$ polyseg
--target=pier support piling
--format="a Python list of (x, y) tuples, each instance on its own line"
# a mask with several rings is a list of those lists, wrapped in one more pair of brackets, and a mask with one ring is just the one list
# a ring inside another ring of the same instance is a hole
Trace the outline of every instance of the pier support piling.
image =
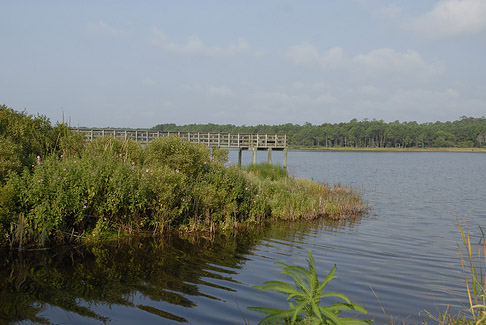
[(286, 147), (284, 150), (284, 157), (283, 168), (286, 169), (287, 167), (287, 154), (288, 150)]
[(270, 164), (271, 166), (272, 162), (272, 148), (270, 148), (272, 147), (268, 148), (268, 164)]
[(242, 149), (240, 148), (238, 148), (238, 167), (241, 167), (242, 161)]
[(253, 149), (253, 165), (256, 165), (257, 149), (255, 146)]

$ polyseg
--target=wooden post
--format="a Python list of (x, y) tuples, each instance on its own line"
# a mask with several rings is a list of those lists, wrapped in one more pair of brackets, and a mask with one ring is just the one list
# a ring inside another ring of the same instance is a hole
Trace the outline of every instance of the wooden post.
[(253, 165), (256, 165), (257, 151), (257, 147), (255, 147), (257, 146), (253, 147)]
[(272, 149), (270, 146), (268, 149), (268, 164), (270, 164), (271, 166), (272, 162)]
[(284, 150), (284, 157), (283, 168), (286, 169), (287, 167), (287, 153), (288, 151), (287, 146)]
[(242, 147), (238, 148), (238, 167), (241, 167), (242, 159), (242, 148), (240, 148)]

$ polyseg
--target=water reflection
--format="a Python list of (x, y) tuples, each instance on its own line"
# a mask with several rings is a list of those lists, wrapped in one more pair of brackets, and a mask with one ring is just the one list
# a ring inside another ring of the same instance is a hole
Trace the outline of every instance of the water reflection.
[[(359, 218), (347, 221), (337, 221), (325, 220), (309, 222), (279, 223), (264, 227), (256, 227), (215, 236), (170, 234), (162, 238), (142, 237), (90, 246), (67, 247), (27, 251), (3, 251), (0, 271), (0, 319), (10, 322), (29, 321), (39, 323), (49, 323), (56, 319), (56, 309), (72, 314), (86, 322), (110, 322), (120, 317), (111, 311), (115, 306), (144, 312), (161, 319), (183, 322), (191, 321), (191, 309), (197, 306), (198, 296), (218, 303), (231, 295), (243, 300), (252, 299), (237, 289), (248, 285), (234, 280), (234, 275), (238, 274), (244, 265), (250, 251), (261, 241), (269, 238), (297, 243), (303, 239), (304, 234), (311, 235), (313, 230), (323, 227), (329, 232), (349, 231), (359, 223)], [(254, 260), (262, 257), (250, 256)]]

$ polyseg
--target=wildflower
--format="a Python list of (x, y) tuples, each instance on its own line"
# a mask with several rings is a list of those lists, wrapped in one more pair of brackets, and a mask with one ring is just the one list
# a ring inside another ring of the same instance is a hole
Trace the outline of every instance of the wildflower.
[(110, 177), (110, 181), (113, 181), (113, 179), (114, 178)]
[(179, 173), (179, 171), (180, 170), (176, 169), (176, 173)]
[(185, 198), (182, 198), (183, 203), (185, 200)]
[(132, 161), (131, 164), (134, 165), (135, 165), (135, 162)]
[(33, 167), (34, 167), (33, 163), (32, 166)]
[(131, 169), (134, 170), (134, 166), (132, 164)]
[(63, 168), (63, 171), (66, 171), (66, 168)]
[(85, 205), (83, 205), (83, 209), (86, 209), (88, 207)]
[(205, 160), (203, 164), (206, 165), (207, 163)]
[(87, 200), (85, 200), (85, 204), (87, 204)]
[(108, 220), (106, 219), (108, 218), (104, 217), (104, 221)]
[(62, 153), (60, 156), (60, 158), (63, 158), (64, 157)]
[(149, 169), (146, 169), (145, 172), (148, 173), (149, 171)]

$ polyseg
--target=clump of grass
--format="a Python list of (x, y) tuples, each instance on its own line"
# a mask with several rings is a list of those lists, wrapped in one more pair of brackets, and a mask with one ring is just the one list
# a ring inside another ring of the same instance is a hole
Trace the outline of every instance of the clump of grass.
[[(372, 321), (364, 321), (353, 318), (342, 318), (338, 315), (343, 311), (357, 311), (367, 315), (367, 310), (363, 307), (359, 305), (351, 303), (348, 297), (343, 294), (335, 292), (331, 292), (323, 293), (326, 286), (335, 276), (333, 275), (336, 270), (336, 264), (331, 270), (322, 282), (319, 282), (313, 257), (309, 249), (308, 269), (298, 266), (292, 266), (282, 263), (275, 263), (283, 267), (282, 273), (286, 274), (292, 277), (295, 282), (295, 287), (289, 284), (279, 281), (271, 281), (267, 282), (262, 286), (253, 287), (260, 290), (273, 291), (286, 294), (289, 305), (289, 309), (285, 310), (281, 309), (266, 307), (250, 307), (248, 308), (268, 315), (258, 324), (266, 324), (281, 321), (292, 324), (367, 324)], [(335, 297), (340, 299), (345, 302), (338, 302), (324, 307), (320, 305), (321, 298)]]
[[(362, 200), (360, 194), (354, 188), (337, 185), (330, 186), (326, 184), (321, 184), (311, 180), (291, 177), (286, 175), (272, 180), (270, 177), (265, 177), (263, 173), (256, 173), (250, 169), (249, 176), (253, 184), (257, 184), (268, 203), (273, 215), (280, 219), (294, 221), (300, 219), (305, 219), (309, 220), (326, 217), (327, 218), (338, 219), (357, 216), (367, 212), (368, 208), (367, 204)], [(270, 168), (265, 165), (264, 169)]]
[(255, 165), (252, 164), (246, 167), (245, 166), (245, 170), (254, 174), (264, 179), (269, 179), (273, 181), (281, 179), (287, 178), (288, 176), (287, 170), (279, 165), (274, 165), (266, 163), (260, 163)]
[[(463, 252), (460, 245), (458, 245), (461, 261), (462, 268), (465, 275), (465, 279), (469, 303), (469, 308), (473, 319), (476, 324), (482, 324), (486, 323), (486, 244), (485, 235), (481, 227), (479, 226), (482, 235), (477, 245), (477, 256), (474, 256), (470, 235), (468, 230), (463, 228), (458, 219), (457, 220), (465, 251)], [(464, 224), (466, 223), (463, 217)]]

